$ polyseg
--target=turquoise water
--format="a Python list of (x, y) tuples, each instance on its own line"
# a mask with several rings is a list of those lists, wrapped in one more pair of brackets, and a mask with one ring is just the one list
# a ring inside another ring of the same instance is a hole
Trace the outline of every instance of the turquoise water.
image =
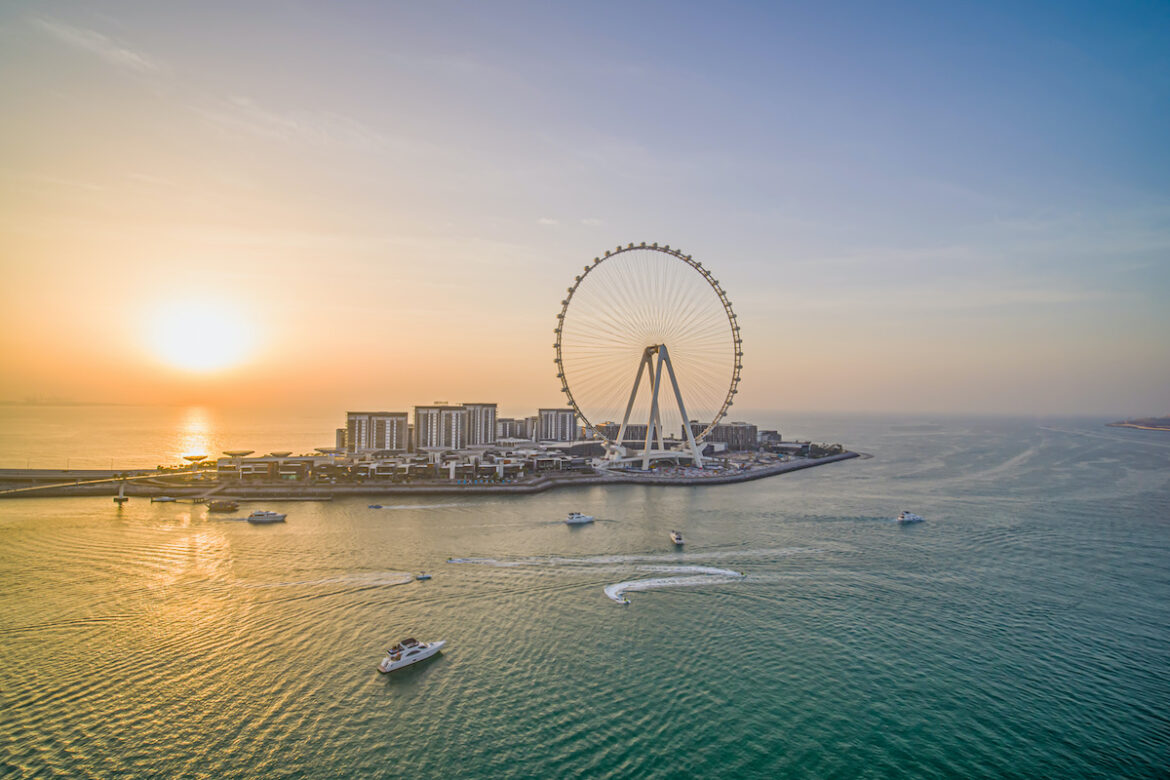
[[(289, 513), (287, 525), (257, 527), (208, 519), (201, 507), (131, 501), (119, 511), (108, 498), (0, 501), (0, 775), (29, 776), (325, 777), (329, 776), (614, 777), (1161, 777), (1170, 762), (1170, 434), (1103, 428), (1100, 421), (945, 420), (928, 423), (840, 417), (800, 421), (810, 433), (875, 455), (751, 483), (698, 489), (625, 486), (568, 490), (520, 498), (375, 499), (265, 505)], [(387, 644), (408, 635), (450, 642), (441, 656), (388, 677), (374, 671)], [(607, 584), (664, 579), (655, 589), (628, 592), (629, 607), (606, 598)], [(595, 525), (570, 529), (558, 521), (572, 508), (598, 516)], [(889, 519), (905, 508), (927, 517), (923, 524), (901, 528)], [(676, 552), (666, 536), (675, 527), (687, 537), (685, 552)], [(745, 573), (744, 579), (687, 569), (697, 566)], [(408, 576), (425, 568), (435, 579), (419, 583)]]

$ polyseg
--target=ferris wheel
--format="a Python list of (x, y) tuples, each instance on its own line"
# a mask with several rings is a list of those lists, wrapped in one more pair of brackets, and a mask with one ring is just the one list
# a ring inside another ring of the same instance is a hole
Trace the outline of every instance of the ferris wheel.
[(731, 407), (742, 369), (742, 341), (735, 313), (722, 287), (706, 267), (678, 249), (643, 242), (607, 251), (576, 276), (558, 315), (555, 349), (558, 376), (567, 399), (587, 427), (607, 443), (607, 459), (616, 462), (642, 461), (643, 470), (653, 458), (688, 457), (701, 466), (700, 443)]

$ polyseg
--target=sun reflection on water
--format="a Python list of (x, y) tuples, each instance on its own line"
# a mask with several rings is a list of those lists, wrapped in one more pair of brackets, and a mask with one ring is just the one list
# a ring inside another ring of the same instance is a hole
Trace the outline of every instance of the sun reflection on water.
[(182, 462), (188, 456), (211, 455), (213, 447), (212, 435), (214, 426), (211, 414), (205, 407), (190, 407), (185, 411), (176, 434), (176, 443), (173, 448), (173, 460)]

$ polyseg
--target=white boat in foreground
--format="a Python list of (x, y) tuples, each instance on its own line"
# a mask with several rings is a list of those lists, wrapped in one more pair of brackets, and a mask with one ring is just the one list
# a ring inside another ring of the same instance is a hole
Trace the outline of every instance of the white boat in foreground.
[(570, 512), (564, 522), (568, 525), (578, 525), (592, 523), (595, 519), (594, 517), (577, 512)]
[(379, 673), (387, 673), (411, 665), (437, 654), (446, 644), (445, 640), (439, 640), (432, 642), (421, 642), (412, 638), (408, 638), (395, 645), (387, 650), (387, 655), (378, 666)]
[(684, 540), (682, 534), (675, 530), (670, 531), (670, 537), (672, 541), (675, 545), (684, 545)]
[(264, 524), (285, 522), (286, 518), (286, 514), (263, 510), (259, 510), (253, 512), (246, 518), (247, 522), (255, 524)]
[(924, 518), (914, 513), (904, 510), (895, 518), (895, 522), (902, 524), (906, 524), (922, 522)]

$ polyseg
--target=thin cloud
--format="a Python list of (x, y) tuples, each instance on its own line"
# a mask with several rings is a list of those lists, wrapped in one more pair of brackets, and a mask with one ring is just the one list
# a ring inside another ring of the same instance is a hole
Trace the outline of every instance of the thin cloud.
[(32, 23), (66, 45), (95, 55), (112, 65), (145, 74), (158, 72), (160, 68), (152, 59), (128, 48), (108, 37), (96, 31), (45, 19), (34, 19)]
[(537, 224), (547, 226), (557, 226), (560, 224), (559, 220), (552, 218), (542, 217), (537, 220)]
[(580, 221), (583, 226), (591, 227), (595, 227), (603, 225), (603, 221), (601, 219), (593, 218), (584, 218), (580, 220)]
[(287, 143), (299, 143), (322, 147), (345, 147), (367, 152), (385, 152), (394, 151), (416, 153), (423, 151), (422, 144), (386, 134), (351, 117), (331, 112), (313, 111), (278, 112), (265, 107), (248, 97), (234, 95), (228, 99), (217, 101), (210, 107), (194, 105), (189, 108), (213, 124), (233, 132), (244, 132), (260, 137)]

